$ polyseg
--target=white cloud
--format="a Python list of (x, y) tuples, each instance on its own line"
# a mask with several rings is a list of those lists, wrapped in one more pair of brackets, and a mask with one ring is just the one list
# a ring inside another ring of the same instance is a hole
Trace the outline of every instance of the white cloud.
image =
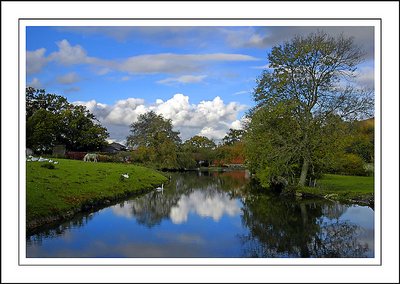
[(138, 115), (142, 114), (146, 112), (146, 108), (144, 105), (144, 100), (142, 99), (131, 98), (124, 100), (119, 100), (115, 105), (111, 107), (109, 112), (104, 119), (105, 122), (109, 124), (124, 125), (129, 125), (137, 120)]
[(265, 65), (260, 66), (256, 66), (250, 67), (254, 69), (259, 69), (273, 71), (274, 69), (269, 67), (269, 64), (265, 64)]
[(241, 95), (248, 94), (251, 92), (247, 90), (242, 90), (244, 91), (239, 91), (232, 94), (235, 95)]
[(109, 68), (99, 68), (101, 69), (97, 69), (95, 72), (96, 74), (101, 75), (105, 75), (113, 71)]
[(208, 75), (197, 75), (199, 76), (191, 75), (183, 75), (183, 76), (171, 78), (167, 78), (162, 80), (157, 81), (157, 83), (169, 85), (169, 84), (180, 83), (186, 84), (191, 83), (199, 83), (203, 81), (207, 76)]
[(237, 117), (239, 112), (247, 108), (246, 106), (233, 102), (225, 104), (219, 96), (209, 101), (202, 101), (198, 104), (190, 104), (189, 97), (182, 94), (176, 94), (166, 102), (158, 98), (154, 103), (145, 103), (144, 99), (132, 98), (117, 101), (114, 105), (108, 105), (97, 102), (94, 100), (86, 102), (79, 101), (73, 103), (84, 105), (91, 111), (108, 130), (110, 134), (110, 139), (114, 139), (118, 141), (124, 140), (129, 134), (129, 125), (136, 121), (139, 115), (152, 110), (161, 115), (167, 119), (171, 119), (175, 130), (180, 131), (182, 140), (185, 140), (195, 135), (202, 135), (212, 139), (218, 140), (223, 138), (231, 126), (238, 126)]
[(243, 122), (240, 120), (236, 120), (232, 122), (230, 128), (238, 130), (238, 129), (242, 129), (243, 127)]
[(210, 139), (215, 140), (213, 141), (219, 140), (225, 136), (227, 131), (225, 128), (220, 129), (217, 128), (206, 126), (201, 129), (201, 130), (198, 134), (198, 135), (207, 137)]
[[(126, 72), (132, 74), (152, 74), (161, 73), (174, 74), (196, 72), (204, 68), (205, 65), (211, 62), (253, 61), (258, 59), (249, 55), (239, 54), (220, 53), (206, 54), (176, 54), (172, 53), (154, 54), (145, 54), (117, 60), (106, 60), (99, 58), (89, 56), (84, 48), (79, 45), (73, 46), (65, 39), (56, 43), (59, 49), (58, 51), (52, 53), (47, 57), (45, 57), (45, 48), (27, 52), (27, 70), (28, 74), (38, 72), (44, 67), (47, 62), (53, 61), (66, 66), (78, 64), (88, 64), (99, 68), (98, 74), (102, 75), (114, 70), (115, 71)], [(192, 82), (204, 79), (196, 76), (188, 77), (179, 78), (181, 82)]]
[(165, 53), (161, 54), (141, 55), (128, 58), (120, 62), (115, 62), (115, 61), (106, 63), (120, 71), (131, 73), (149, 74), (164, 73), (172, 74), (190, 72), (196, 72), (202, 69), (205, 64), (209, 62), (218, 61), (253, 61), (258, 59), (248, 55), (238, 54), (214, 53), (216, 54), (181, 54)]
[(80, 81), (80, 77), (75, 72), (71, 72), (62, 76), (58, 76), (56, 79), (58, 83), (63, 84), (72, 84), (77, 82)]
[(33, 80), (27, 84), (28, 86), (38, 89), (42, 87), (42, 85), (39, 79), (35, 77), (36, 78), (31, 79)]
[(49, 60), (57, 62), (64, 65), (71, 65), (76, 64), (89, 63), (93, 62), (93, 59), (89, 58), (87, 55), (86, 51), (79, 45), (71, 46), (69, 42), (65, 39), (61, 41), (56, 43), (60, 50), (49, 55)]
[(40, 72), (43, 67), (47, 64), (48, 60), (45, 56), (46, 49), (45, 48), (41, 48), (34, 51), (27, 51), (26, 54), (26, 70), (27, 74), (31, 74)]

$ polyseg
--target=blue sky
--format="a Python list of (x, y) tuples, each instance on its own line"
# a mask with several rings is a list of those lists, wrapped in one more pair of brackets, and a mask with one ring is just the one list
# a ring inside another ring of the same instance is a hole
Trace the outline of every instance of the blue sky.
[(255, 85), (255, 81), (267, 64), (267, 55), (273, 45), (280, 44), (297, 34), (304, 35), (318, 30), (322, 30), (334, 35), (343, 33), (347, 36), (353, 36), (356, 44), (362, 45), (366, 53), (366, 60), (359, 67), (357, 83), (362, 87), (373, 88), (374, 49), (373, 27), (229, 27), (225, 26), (205, 27), (105, 27), (96, 26), (90, 27), (41, 27), (26, 27), (27, 85), (46, 89), (46, 92), (65, 96), (70, 102), (85, 105), (110, 132), (110, 140), (123, 142), (129, 134), (129, 125), (136, 120), (138, 115), (153, 110), (172, 120), (175, 129), (180, 131), (183, 140), (195, 135), (203, 135), (217, 141), (223, 137), (229, 128), (240, 128), (240, 121), (247, 110), (254, 105), (251, 93)]

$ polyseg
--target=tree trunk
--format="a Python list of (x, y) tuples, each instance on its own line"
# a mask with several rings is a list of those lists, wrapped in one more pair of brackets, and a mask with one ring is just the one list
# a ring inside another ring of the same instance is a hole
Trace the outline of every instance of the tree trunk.
[(309, 163), (308, 159), (305, 159), (303, 163), (301, 172), (300, 179), (298, 185), (300, 186), (304, 186), (306, 181), (307, 176), (309, 167)]
[(307, 209), (304, 203), (300, 203), (301, 215), (303, 223), (303, 228), (306, 229), (307, 221), (308, 223), (308, 218)]

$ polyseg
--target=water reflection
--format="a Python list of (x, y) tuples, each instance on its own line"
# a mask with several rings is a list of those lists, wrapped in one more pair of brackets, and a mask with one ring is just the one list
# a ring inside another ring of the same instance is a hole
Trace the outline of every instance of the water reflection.
[(285, 199), (278, 196), (267, 194), (255, 184), (249, 182), (244, 171), (200, 174), (196, 173), (182, 173), (173, 175), (171, 181), (162, 193), (154, 191), (144, 195), (103, 209), (95, 213), (82, 215), (50, 229), (45, 229), (37, 234), (27, 237), (27, 257), (303, 257), (374, 257), (374, 236), (373, 211), (367, 207), (353, 206), (319, 200), (305, 200)]
[(214, 191), (214, 194), (210, 195), (204, 192), (200, 191), (196, 191), (187, 196), (183, 196), (179, 201), (177, 205), (172, 208), (169, 215), (173, 223), (178, 224), (186, 222), (188, 218), (189, 213), (192, 212), (200, 216), (205, 217), (211, 217), (216, 223), (220, 220), (222, 216), (226, 214), (230, 216), (234, 216), (240, 213), (240, 207), (237, 201), (229, 198), (225, 192)]
[(202, 217), (211, 217), (214, 221), (218, 222), (223, 215), (234, 216), (239, 214), (241, 206), (238, 201), (234, 196), (238, 195), (238, 190), (243, 187), (244, 176), (240, 173), (232, 176), (232, 173), (206, 173), (196, 175), (186, 173), (174, 176), (170, 184), (166, 186), (164, 192), (151, 192), (141, 197), (133, 199), (112, 208), (113, 212), (118, 216), (133, 218), (140, 224), (144, 225), (150, 228), (160, 224), (162, 220), (169, 219), (175, 224), (180, 224), (186, 222), (190, 213), (196, 214)]
[[(243, 254), (247, 257), (332, 257), (340, 258), (345, 257), (374, 257), (370, 247), (370, 243), (363, 240), (365, 229), (358, 224), (358, 220), (354, 218), (350, 221), (342, 217), (348, 209), (349, 205), (343, 205), (331, 202), (312, 200), (293, 201), (270, 195), (256, 194), (248, 197), (244, 203), (242, 219), (243, 225), (249, 229), (248, 233), (240, 236), (243, 246)], [(373, 214), (368, 214), (370, 224), (373, 220)], [(368, 212), (368, 208), (363, 208), (364, 215)]]

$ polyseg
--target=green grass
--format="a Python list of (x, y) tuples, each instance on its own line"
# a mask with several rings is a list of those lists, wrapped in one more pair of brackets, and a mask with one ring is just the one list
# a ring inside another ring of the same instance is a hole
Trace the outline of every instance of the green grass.
[[(26, 213), (27, 223), (45, 218), (61, 216), (74, 212), (78, 212), (85, 206), (90, 206), (107, 202), (132, 194), (153, 188), (167, 180), (167, 178), (154, 170), (143, 167), (129, 164), (105, 163), (90, 163), (76, 160), (58, 159), (53, 159), (60, 162), (52, 169), (42, 167), (43, 163), (37, 162), (27, 162), (26, 167)], [(122, 173), (129, 173), (129, 179), (121, 178)]]
[(310, 187), (305, 187), (296, 191), (300, 193), (321, 196), (327, 196), (330, 198), (340, 200), (369, 200), (373, 199), (374, 193), (374, 177), (354, 176), (350, 176), (329, 174), (325, 174), (322, 179), (317, 181), (317, 187), (314, 188)]

